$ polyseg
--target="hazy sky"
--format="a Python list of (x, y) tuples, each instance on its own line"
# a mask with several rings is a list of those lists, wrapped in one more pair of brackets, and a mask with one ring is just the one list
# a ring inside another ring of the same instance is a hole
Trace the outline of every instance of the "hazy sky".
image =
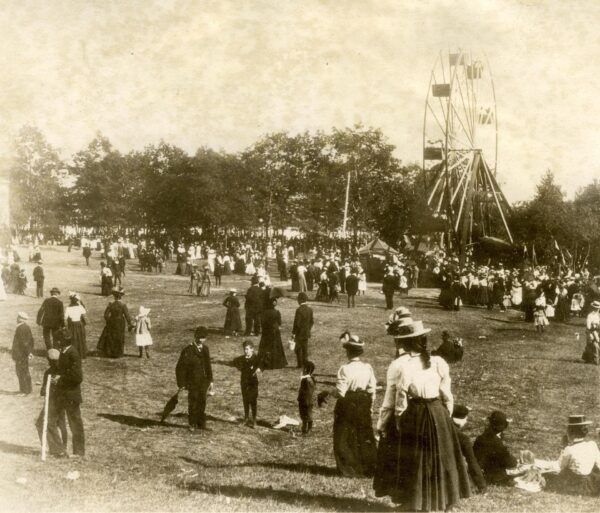
[(238, 152), (265, 133), (282, 130), (293, 132), (350, 126), (358, 122), (382, 129), (397, 148), (397, 156), (405, 162), (420, 160), (424, 102), (431, 70), (439, 50), (457, 47), (485, 51), (494, 75), (500, 128), (498, 174), (510, 201), (528, 198), (544, 170), (551, 168), (566, 191), (572, 193), (598, 175), (600, 156), (600, 64), (600, 1), (403, 1), (399, 0), (263, 1), (165, 1), (1, 0), (0, 150), (6, 152), (11, 138), (23, 123), (37, 125), (66, 158), (87, 145), (99, 129), (120, 150), (138, 149), (163, 139), (193, 153), (201, 145)]

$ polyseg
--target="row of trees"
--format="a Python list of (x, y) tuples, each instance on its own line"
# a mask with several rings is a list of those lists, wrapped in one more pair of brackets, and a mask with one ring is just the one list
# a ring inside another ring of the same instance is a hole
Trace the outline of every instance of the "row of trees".
[[(15, 142), (14, 162), (11, 171), (11, 213), (14, 226), (21, 231), (57, 233), (60, 226), (79, 226), (107, 233), (143, 229), (156, 236), (165, 233), (174, 238), (184, 237), (197, 227), (209, 234), (246, 230), (268, 229), (279, 230), (291, 225), (306, 233), (330, 234), (339, 230), (343, 220), (347, 180), (350, 176), (348, 224), (350, 234), (364, 231), (378, 235), (392, 245), (399, 244), (404, 234), (418, 231), (425, 215), (425, 195), (420, 166), (402, 164), (393, 154), (394, 148), (380, 130), (356, 126), (348, 129), (292, 135), (285, 133), (268, 134), (240, 154), (233, 154), (201, 147), (193, 156), (178, 147), (163, 142), (147, 147), (142, 151), (118, 152), (101, 133), (66, 163), (35, 127), (22, 127)], [(581, 263), (587, 255), (589, 263), (600, 266), (600, 184), (596, 180), (580, 191), (573, 200), (567, 200), (549, 170), (539, 184), (533, 200), (513, 205), (511, 224), (516, 241), (532, 250), (534, 245), (539, 260), (564, 259), (566, 263)]]
[(16, 142), (14, 166), (11, 173), (13, 222), (20, 230), (51, 231), (62, 225), (75, 225), (105, 232), (144, 229), (153, 234), (168, 233), (175, 237), (183, 236), (199, 226), (206, 233), (245, 229), (282, 229), (291, 225), (305, 232), (329, 234), (340, 229), (344, 212), (347, 177), (351, 180), (348, 217), (350, 233), (362, 231), (376, 232), (394, 243), (411, 227), (412, 203), (420, 200), (421, 190), (415, 185), (420, 172), (418, 166), (402, 166), (381, 131), (358, 126), (351, 129), (293, 135), (281, 133), (267, 135), (239, 155), (201, 148), (193, 155), (165, 142), (124, 154), (115, 149), (107, 138), (100, 134), (83, 150), (73, 155), (69, 162), (63, 162), (37, 129), (28, 126), (21, 130)]

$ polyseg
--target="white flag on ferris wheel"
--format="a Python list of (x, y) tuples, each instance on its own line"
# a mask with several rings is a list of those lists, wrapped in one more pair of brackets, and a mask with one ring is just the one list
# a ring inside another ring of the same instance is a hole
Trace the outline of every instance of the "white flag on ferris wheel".
[(491, 107), (485, 108), (486, 107), (481, 107), (479, 112), (478, 119), (479, 124), (492, 124), (494, 121), (494, 112), (492, 108)]

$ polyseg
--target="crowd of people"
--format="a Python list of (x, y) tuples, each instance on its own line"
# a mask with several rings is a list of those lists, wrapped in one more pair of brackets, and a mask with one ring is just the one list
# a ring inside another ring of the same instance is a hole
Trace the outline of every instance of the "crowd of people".
[[(313, 407), (335, 397), (333, 447), (338, 473), (351, 477), (372, 477), (376, 496), (389, 497), (404, 510), (413, 511), (447, 510), (476, 491), (483, 492), (488, 485), (522, 485), (536, 481), (539, 486), (571, 493), (600, 494), (600, 452), (595, 442), (586, 437), (590, 422), (583, 416), (569, 416), (563, 451), (552, 468), (541, 466), (530, 454), (513, 455), (501, 438), (511, 421), (502, 411), (490, 411), (487, 428), (473, 443), (463, 431), (470, 409), (456, 402), (451, 386), (451, 366), (463, 356), (462, 342), (445, 331), (441, 345), (432, 352), (427, 336), (431, 331), (405, 307), (394, 308), (394, 296), (404, 297), (424, 273), (440, 285), (440, 306), (459, 311), (462, 305), (521, 309), (525, 319), (543, 330), (550, 317), (565, 323), (572, 316), (586, 316), (586, 362), (600, 364), (600, 280), (587, 272), (536, 266), (519, 269), (469, 264), (461, 267), (456, 258), (426, 259), (423, 268), (402, 255), (389, 255), (381, 288), (388, 312), (387, 332), (392, 338), (395, 355), (387, 370), (385, 392), (374, 430), (371, 419), (378, 388), (376, 374), (368, 361), (368, 346), (361, 337), (346, 331), (339, 338), (348, 360), (338, 371), (335, 386), (316, 392), (320, 386), (314, 376), (317, 364), (310, 359), (310, 341), (315, 320), (309, 300), (339, 303), (339, 294), (347, 295), (347, 308), (355, 307), (355, 297), (366, 292), (367, 277), (356, 251), (313, 247), (302, 253), (280, 241), (268, 246), (234, 241), (224, 249), (202, 243), (176, 246), (171, 241), (162, 249), (151, 241), (139, 241), (134, 245), (125, 238), (103, 245), (100, 281), (102, 295), (113, 295), (104, 312), (105, 326), (97, 344), (98, 355), (119, 359), (124, 353), (126, 330), (133, 332), (140, 357), (150, 358), (152, 345), (150, 309), (140, 306), (138, 316), (131, 316), (122, 285), (128, 260), (138, 257), (141, 272), (163, 272), (167, 262), (176, 264), (175, 274), (190, 276), (189, 294), (210, 296), (212, 283), (233, 272), (249, 277), (250, 285), (244, 295), (244, 323), (237, 289), (229, 289), (223, 303), (225, 309), (224, 336), (243, 336), (240, 355), (231, 363), (239, 372), (245, 426), (256, 428), (261, 373), (288, 367), (281, 331), (282, 319), (277, 306), (283, 290), (272, 285), (268, 270), (276, 266), (281, 281), (290, 283), (298, 303), (288, 344), (296, 356), (296, 366), (301, 372), (296, 398), (304, 435), (310, 435), (313, 425)], [(49, 453), (60, 458), (67, 454), (67, 424), (72, 432), (74, 456), (85, 455), (85, 437), (79, 406), (81, 402), (82, 362), (88, 353), (86, 331), (87, 311), (79, 293), (69, 292), (69, 304), (65, 309), (57, 287), (50, 288), (50, 297), (44, 299), (44, 278), (41, 253), (35, 259), (36, 294), (43, 299), (35, 321), (41, 326), (49, 363), (41, 393), (50, 392), (50, 400), (36, 423), (41, 438), (46, 414)], [(208, 430), (205, 413), (207, 396), (214, 393), (214, 380), (206, 326), (195, 329), (193, 342), (182, 350), (175, 369), (177, 386), (188, 394), (188, 422), (191, 430)], [(33, 337), (26, 312), (19, 312), (12, 351), (21, 394), (32, 393), (29, 363), (33, 353)], [(88, 266), (92, 241), (81, 245)], [(251, 337), (260, 337), (257, 347)]]

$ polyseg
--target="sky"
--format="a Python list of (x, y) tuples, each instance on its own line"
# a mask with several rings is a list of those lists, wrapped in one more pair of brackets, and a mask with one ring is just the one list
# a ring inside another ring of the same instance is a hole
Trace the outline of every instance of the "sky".
[(37, 126), (66, 159), (86, 146), (100, 130), (118, 149), (125, 152), (164, 140), (192, 153), (202, 146), (234, 152), (244, 150), (264, 134), (283, 130), (291, 133), (349, 127), (357, 123), (381, 129), (396, 148), (396, 156), (405, 163), (420, 162), (425, 99), (431, 70), (440, 51), (459, 48), (486, 53), (494, 76), (499, 127), (498, 178), (510, 202), (530, 199), (541, 176), (550, 168), (568, 196), (598, 176), (600, 120), (600, 2), (593, 0), (562, 1), (366, 0), (221, 0), (217, 1), (3, 0), (0, 16), (1, 43), (0, 62), (0, 153), (8, 155), (16, 132), (25, 124)]

